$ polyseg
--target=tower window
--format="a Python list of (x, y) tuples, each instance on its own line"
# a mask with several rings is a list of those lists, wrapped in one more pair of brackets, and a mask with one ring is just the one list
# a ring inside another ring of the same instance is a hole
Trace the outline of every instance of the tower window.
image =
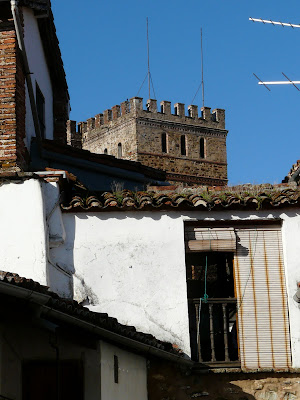
[(41, 136), (41, 138), (45, 138), (45, 99), (37, 83), (36, 84), (36, 104), (38, 117), (40, 130)]
[(122, 158), (122, 144), (120, 143), (118, 143), (118, 158)]
[(174, 115), (178, 115), (178, 109), (175, 105), (174, 110)]
[(162, 153), (167, 153), (167, 137), (166, 133), (162, 133), (161, 137)]
[(200, 158), (205, 158), (205, 140), (204, 138), (200, 138)]
[(118, 143), (118, 158), (122, 158), (122, 143)]
[(187, 136), (183, 135), (181, 137), (181, 155), (186, 156), (186, 137)]
[(104, 150), (104, 154), (108, 154), (108, 151), (106, 147)]
[(161, 105), (161, 113), (164, 113), (164, 107), (165, 106)]

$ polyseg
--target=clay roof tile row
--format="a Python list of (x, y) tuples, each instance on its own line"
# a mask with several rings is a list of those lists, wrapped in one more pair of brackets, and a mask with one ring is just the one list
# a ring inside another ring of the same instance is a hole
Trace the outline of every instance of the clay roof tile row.
[(267, 187), (253, 186), (248, 190), (235, 190), (226, 188), (217, 191), (211, 190), (203, 190), (197, 193), (187, 191), (183, 193), (179, 193), (171, 192), (167, 193), (153, 192), (133, 192), (126, 190), (115, 193), (105, 192), (101, 194), (86, 196), (83, 194), (77, 194), (67, 201), (61, 206), (64, 211), (97, 211), (130, 210), (163, 210), (167, 209), (196, 210), (210, 210), (239, 209), (264, 209), (278, 207), (288, 207), (300, 205), (300, 189), (281, 187)]
[(135, 327), (123, 325), (115, 318), (110, 317), (105, 313), (99, 313), (93, 312), (79, 304), (76, 301), (62, 298), (50, 291), (47, 286), (42, 285), (30, 279), (21, 277), (17, 274), (3, 271), (0, 271), (0, 281), (7, 283), (11, 285), (27, 289), (35, 292), (44, 294), (49, 296), (49, 300), (45, 305), (86, 322), (91, 323), (106, 330), (148, 345), (174, 354), (180, 354), (180, 352), (173, 347), (171, 343), (161, 341), (157, 339), (152, 335), (137, 331)]

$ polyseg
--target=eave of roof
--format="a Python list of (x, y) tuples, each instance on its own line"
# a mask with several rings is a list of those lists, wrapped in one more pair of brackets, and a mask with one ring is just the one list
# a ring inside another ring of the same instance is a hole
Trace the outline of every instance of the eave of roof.
[[(118, 341), (125, 346), (129, 344), (131, 348), (135, 347), (143, 352), (148, 352), (159, 357), (168, 358), (174, 361), (178, 361), (182, 360), (183, 363), (193, 363), (189, 360), (183, 359), (181, 353), (173, 347), (171, 343), (161, 341), (157, 339), (152, 335), (137, 331), (135, 327), (123, 325), (118, 322), (116, 318), (109, 317), (106, 313), (98, 313), (90, 311), (88, 308), (82, 306), (75, 301), (62, 298), (49, 290), (46, 286), (42, 285), (35, 281), (22, 277), (17, 274), (3, 271), (0, 271), (0, 293), (26, 299), (38, 299), (37, 302), (43, 307), (44, 311), (42, 311), (43, 315), (48, 316), (48, 315), (61, 317), (65, 315), (65, 318), (71, 325), (80, 322), (81, 329), (87, 329), (93, 326), (93, 331), (96, 335), (97, 331), (105, 337), (114, 341)], [(14, 288), (19, 289), (17, 294)]]
[(247, 190), (239, 191), (226, 188), (219, 190), (210, 190), (202, 188), (193, 192), (188, 189), (183, 193), (167, 192), (168, 193), (146, 192), (133, 192), (126, 190), (116, 193), (105, 192), (101, 194), (93, 195), (88, 197), (83, 193), (78, 193), (61, 205), (62, 210), (66, 212), (90, 211), (126, 211), (133, 210), (140, 211), (181, 210), (218, 211), (228, 209), (233, 210), (257, 210), (278, 208), (295, 207), (300, 205), (300, 190), (282, 186), (277, 187), (269, 185), (269, 187), (253, 186)]
[[(44, 139), (42, 143), (42, 149), (45, 151), (71, 157), (75, 158), (74, 159), (74, 164), (76, 164), (76, 160), (84, 160), (88, 161), (92, 163), (104, 165), (111, 167), (118, 168), (142, 174), (154, 180), (163, 181), (166, 179), (166, 175), (165, 171), (164, 171), (144, 165), (139, 162), (123, 159), (119, 159), (111, 155), (93, 153), (87, 150), (75, 148), (69, 145), (64, 145), (52, 140)], [(47, 153), (47, 157), (49, 157), (49, 153)]]

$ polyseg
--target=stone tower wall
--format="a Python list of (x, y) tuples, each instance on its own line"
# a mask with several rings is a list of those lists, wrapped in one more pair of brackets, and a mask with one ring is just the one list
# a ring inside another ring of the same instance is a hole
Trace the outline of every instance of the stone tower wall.
[[(223, 185), (227, 183), (227, 164), (226, 147), (225, 112), (221, 109), (216, 109), (211, 113), (210, 108), (205, 107), (201, 109), (202, 113), (201, 117), (198, 116), (198, 107), (194, 105), (188, 106), (188, 115), (185, 115), (185, 105), (177, 102), (174, 106), (174, 113), (171, 113), (171, 103), (166, 101), (161, 102), (160, 112), (158, 112), (156, 100), (148, 100), (146, 109), (143, 109), (143, 99), (135, 97), (103, 113), (78, 124), (78, 131), (75, 122), (70, 121), (67, 135), (69, 144), (97, 153), (102, 153), (106, 150), (108, 154), (119, 157), (118, 143), (122, 144), (122, 158), (130, 160), (139, 161), (145, 165), (164, 170), (169, 174), (168, 179), (172, 181), (181, 181), (189, 184), (198, 183)], [(185, 137), (186, 153), (182, 154), (182, 135)], [(201, 139), (204, 143), (204, 157), (201, 157), (200, 146)], [(166, 136), (166, 149), (162, 145), (162, 135)]]

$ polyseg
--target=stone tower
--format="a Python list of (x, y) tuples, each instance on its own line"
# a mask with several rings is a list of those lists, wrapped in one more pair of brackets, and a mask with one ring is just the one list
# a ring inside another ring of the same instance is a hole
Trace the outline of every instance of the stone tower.
[(94, 153), (110, 154), (116, 157), (140, 162), (145, 165), (161, 169), (166, 171), (168, 182), (182, 182), (186, 185), (227, 185), (227, 166), (226, 143), (227, 132), (225, 128), (225, 111), (221, 109), (215, 109), (211, 114), (211, 109), (207, 107), (201, 108), (201, 117), (198, 116), (198, 108), (195, 104), (188, 106), (188, 115), (185, 114), (185, 105), (181, 103), (174, 104), (174, 113), (171, 112), (171, 104), (168, 100), (160, 102), (160, 111), (157, 110), (157, 101), (152, 99), (148, 100), (144, 111), (142, 98), (134, 97), (96, 116), (78, 124), (77, 131), (75, 121), (68, 121), (67, 140), (70, 145), (88, 150)]

